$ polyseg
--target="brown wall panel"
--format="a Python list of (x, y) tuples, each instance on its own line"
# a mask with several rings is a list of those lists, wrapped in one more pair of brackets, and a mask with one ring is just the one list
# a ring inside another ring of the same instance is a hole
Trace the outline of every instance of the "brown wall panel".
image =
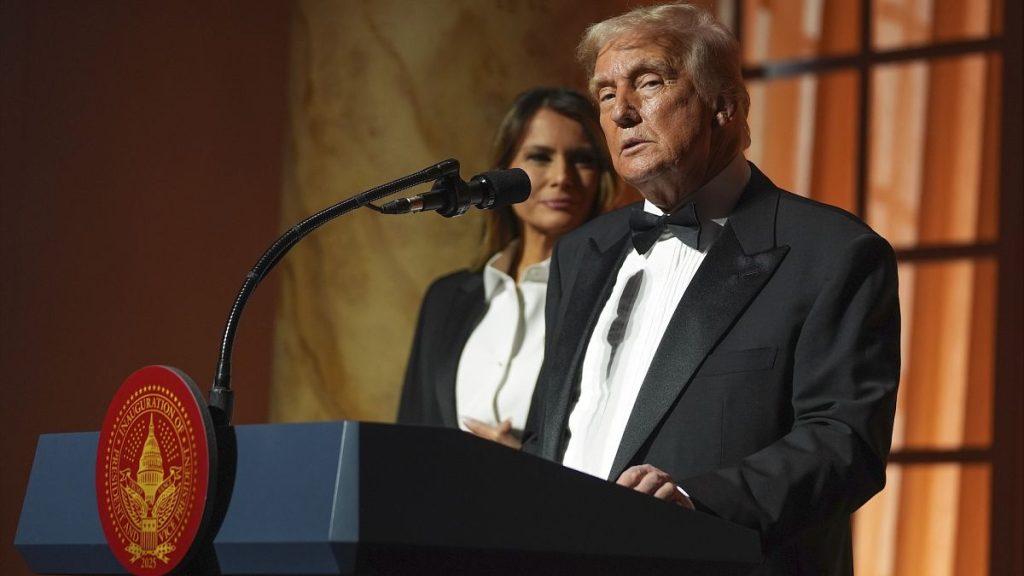
[[(288, 2), (61, 2), (6, 0), (0, 4), (0, 379), (3, 471), (0, 475), (0, 574), (28, 573), (12, 542), (36, 441), (39, 433), (97, 430), (114, 390), (129, 373), (147, 364), (167, 363), (187, 371), (204, 391), (209, 388), (217, 357), (220, 334), (232, 300), (246, 272), (278, 233), (290, 6)], [(273, 279), (257, 293), (241, 324), (235, 360), (238, 422), (266, 422), (275, 288)]]

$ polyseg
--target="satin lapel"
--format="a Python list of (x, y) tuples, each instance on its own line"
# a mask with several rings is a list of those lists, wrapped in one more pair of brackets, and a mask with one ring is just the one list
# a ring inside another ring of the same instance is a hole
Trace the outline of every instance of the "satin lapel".
[(453, 299), (441, 332), (435, 336), (439, 339), (436, 349), (440, 350), (437, 360), (436, 391), (441, 417), (445, 427), (458, 427), (455, 397), (457, 370), (462, 351), (472, 331), (481, 320), (487, 308), (484, 298), (484, 289), (481, 274), (473, 274), (464, 281)]
[[(651, 435), (682, 393), (705, 358), (767, 282), (788, 251), (788, 246), (771, 247), (777, 194), (765, 193), (748, 202), (748, 214), (732, 217), (700, 267), (674, 313), (648, 371), (632, 411), (610, 472), (610, 479), (617, 479)], [(761, 239), (746, 244), (764, 249), (748, 256), (732, 224), (739, 225), (746, 236)], [(761, 220), (761, 231), (750, 225), (752, 220)], [(759, 172), (752, 177), (752, 183), (759, 183), (763, 177)], [(750, 209), (761, 212), (760, 218), (750, 217)]]
[(555, 328), (559, 335), (554, 340), (552, 355), (546, 363), (546, 369), (558, 379), (550, 381), (554, 386), (549, 388), (548, 405), (542, 451), (544, 457), (557, 461), (561, 460), (564, 436), (562, 432), (566, 431), (568, 416), (579, 394), (579, 376), (582, 363), (595, 323), (614, 285), (617, 270), (627, 253), (629, 235), (625, 234), (612, 241), (589, 240), (574, 262), (568, 263), (577, 273), (562, 295), (563, 311)]

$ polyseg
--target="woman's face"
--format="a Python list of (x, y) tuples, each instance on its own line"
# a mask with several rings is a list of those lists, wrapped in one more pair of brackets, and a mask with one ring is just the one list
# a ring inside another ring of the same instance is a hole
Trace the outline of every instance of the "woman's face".
[(532, 188), (530, 198), (513, 206), (513, 210), (522, 223), (525, 242), (538, 235), (554, 240), (583, 223), (591, 214), (600, 179), (596, 151), (587, 139), (584, 129), (579, 123), (548, 108), (540, 108), (528, 122), (522, 141), (509, 167), (523, 169), (530, 177)]

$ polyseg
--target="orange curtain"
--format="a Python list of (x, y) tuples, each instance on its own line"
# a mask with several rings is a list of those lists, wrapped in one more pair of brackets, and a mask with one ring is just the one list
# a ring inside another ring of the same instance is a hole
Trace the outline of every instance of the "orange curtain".
[[(976, 55), (878, 65), (870, 71), (866, 220), (898, 249), (993, 242), (997, 235), (1000, 62), (998, 55)], [(994, 257), (902, 262), (900, 268), (904, 363), (893, 450), (956, 450), (991, 447), (995, 293), (998, 272)], [(858, 575), (968, 575), (988, 573), (990, 464), (985, 463), (890, 464), (888, 486), (855, 516), (855, 562)], [(783, 188), (855, 211), (855, 177), (859, 115), (857, 100), (860, 78), (857, 68), (751, 83), (753, 143), (749, 155)], [(744, 0), (743, 44), (748, 67), (776, 61), (858, 53), (860, 2)], [(1001, 27), (988, 2), (961, 0), (872, 0), (873, 50), (892, 50), (929, 43), (987, 36)]]

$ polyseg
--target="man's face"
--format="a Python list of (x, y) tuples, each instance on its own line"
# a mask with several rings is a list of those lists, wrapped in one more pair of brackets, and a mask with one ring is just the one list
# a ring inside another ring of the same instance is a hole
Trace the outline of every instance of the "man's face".
[(599, 103), (601, 124), (606, 137), (615, 168), (626, 181), (663, 210), (674, 208), (715, 174), (708, 174), (712, 151), (713, 113), (699, 98), (689, 78), (669, 65), (665, 50), (652, 42), (613, 40), (598, 55), (591, 87)]

